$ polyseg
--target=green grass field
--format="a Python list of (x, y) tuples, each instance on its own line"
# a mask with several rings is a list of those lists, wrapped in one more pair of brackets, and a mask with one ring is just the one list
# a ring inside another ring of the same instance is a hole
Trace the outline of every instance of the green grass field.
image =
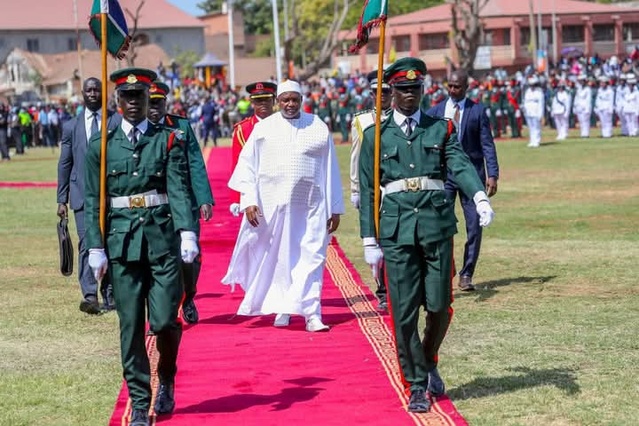
[[(639, 139), (615, 138), (608, 140), (593, 139), (548, 143), (535, 150), (526, 148), (525, 140), (497, 142), (501, 171), (499, 191), (492, 201), (496, 214), (495, 222), (485, 231), (481, 259), (475, 278), (479, 291), (455, 295), (455, 317), (441, 351), (440, 369), (453, 402), (472, 425), (633, 425), (639, 422), (639, 343), (636, 330), (639, 323), (639, 287), (637, 283), (639, 251), (639, 169)], [(106, 425), (121, 382), (116, 315), (89, 317), (78, 311), (80, 296), (76, 278), (64, 278), (58, 272), (55, 189), (0, 189), (0, 277), (0, 425)], [(21, 158), (0, 164), (0, 181), (56, 181), (57, 152), (38, 148)], [(356, 212), (349, 206), (337, 234), (340, 242), (368, 284), (373, 283), (363, 259)], [(346, 200), (349, 196), (347, 178), (349, 145), (338, 145)], [(455, 255), (460, 259), (464, 241), (462, 216)]]

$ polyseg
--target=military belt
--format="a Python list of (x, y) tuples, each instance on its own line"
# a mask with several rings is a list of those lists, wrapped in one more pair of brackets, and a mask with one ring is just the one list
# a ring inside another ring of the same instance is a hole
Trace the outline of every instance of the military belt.
[(169, 202), (167, 194), (159, 194), (154, 190), (139, 194), (128, 196), (114, 197), (110, 198), (110, 206), (113, 208), (144, 208), (157, 206), (170, 203)]
[(384, 190), (385, 195), (397, 192), (413, 192), (431, 190), (444, 190), (444, 181), (437, 179), (433, 179), (421, 176), (423, 177), (406, 178), (391, 182), (385, 185)]

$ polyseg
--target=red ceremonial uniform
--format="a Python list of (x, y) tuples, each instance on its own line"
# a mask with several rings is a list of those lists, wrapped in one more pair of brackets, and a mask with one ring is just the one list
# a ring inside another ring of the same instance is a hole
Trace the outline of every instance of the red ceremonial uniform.
[[(234, 170), (238, 162), (241, 151), (253, 130), (255, 124), (259, 121), (258, 116), (254, 115), (244, 119), (235, 125), (233, 129), (232, 140), (232, 160), (231, 171)], [(231, 200), (232, 203), (240, 203), (240, 193), (235, 192)]]

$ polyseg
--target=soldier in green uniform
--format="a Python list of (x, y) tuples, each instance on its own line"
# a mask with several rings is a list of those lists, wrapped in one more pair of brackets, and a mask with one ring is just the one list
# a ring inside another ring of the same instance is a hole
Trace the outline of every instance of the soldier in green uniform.
[[(402, 58), (391, 65), (385, 72), (388, 83), (392, 86), (394, 112), (381, 124), (380, 183), (385, 193), (381, 207), (379, 232), (376, 236), (374, 221), (374, 142), (375, 126), (369, 127), (364, 131), (359, 167), (360, 189), (360, 227), (364, 245), (364, 257), (375, 273), (384, 261), (387, 271), (389, 304), (394, 326), (399, 361), (404, 378), (410, 387), (409, 412), (427, 412), (431, 405), (425, 392), (437, 397), (445, 392), (444, 384), (437, 370), (437, 353), (447, 330), (450, 319), (453, 236), (457, 231), (453, 202), (445, 197), (444, 184), (448, 172), (452, 173), (457, 184), (465, 194), (475, 202), (481, 226), (488, 226), (494, 214), (477, 173), (458, 141), (452, 121), (426, 115), (419, 108), (426, 65), (418, 58)], [(418, 329), (420, 307), (426, 310), (426, 326), (422, 342)]]
[(330, 97), (326, 93), (326, 89), (322, 87), (318, 103), (318, 114), (321, 120), (326, 123), (330, 130), (332, 131), (334, 130), (332, 125), (331, 114), (331, 104), (330, 106), (331, 101)]
[(118, 104), (122, 111), (123, 118), (120, 126), (108, 134), (108, 147), (106, 155), (106, 227), (104, 241), (101, 236), (99, 222), (101, 138), (99, 134), (92, 137), (87, 151), (85, 180), (86, 234), (90, 265), (98, 282), (107, 274), (112, 286), (120, 325), (121, 361), (132, 404), (131, 426), (145, 426), (149, 424), (148, 413), (151, 401), (150, 375), (151, 369), (145, 346), (145, 320), (148, 312), (150, 328), (157, 337), (159, 385), (154, 408), (157, 415), (171, 413), (174, 408), (174, 380), (177, 369), (176, 362), (182, 330), (177, 315), (183, 291), (180, 278), (180, 257), (184, 262), (191, 263), (198, 254), (198, 250), (189, 194), (187, 160), (183, 138), (180, 132), (171, 132), (163, 126), (152, 125), (147, 119), (148, 90), (156, 75), (154, 71), (138, 68), (127, 68), (111, 73), (111, 79), (118, 90)]
[[(188, 121), (184, 118), (167, 113), (166, 102), (166, 97), (170, 90), (169, 86), (161, 82), (155, 82), (151, 85), (150, 92), (148, 118), (151, 123), (167, 126), (172, 131), (176, 130), (184, 134), (189, 174), (189, 191), (192, 203), (192, 211), (196, 234), (199, 241), (200, 228), (199, 224), (200, 216), (207, 222), (212, 216), (212, 208), (214, 202), (201, 150), (196, 137)], [(199, 255), (193, 263), (182, 263), (181, 267), (184, 290), (184, 299), (182, 305), (182, 316), (186, 323), (193, 324), (198, 323), (199, 317), (194, 298), (197, 293), (197, 283), (201, 268), (201, 258)]]
[(346, 87), (343, 86), (339, 88), (337, 119), (342, 139), (340, 143), (347, 143), (349, 139), (349, 129), (351, 117), (352, 108), (350, 96), (347, 92)]

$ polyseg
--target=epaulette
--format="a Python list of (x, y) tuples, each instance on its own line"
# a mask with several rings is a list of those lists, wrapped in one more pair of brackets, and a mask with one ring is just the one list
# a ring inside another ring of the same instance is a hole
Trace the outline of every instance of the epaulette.
[(174, 129), (170, 134), (168, 140), (167, 147), (167, 151), (170, 151), (175, 145), (175, 141), (178, 141), (178, 144), (183, 145), (184, 142), (186, 137), (185, 138), (185, 133), (180, 129)]
[(233, 126), (234, 129), (238, 126), (242, 125), (245, 122), (250, 120), (251, 119), (250, 115), (249, 117), (246, 117), (238, 122)]
[(366, 110), (362, 110), (355, 113), (354, 115), (356, 118), (356, 116), (368, 113), (370, 113), (374, 112), (374, 109), (364, 109)]

